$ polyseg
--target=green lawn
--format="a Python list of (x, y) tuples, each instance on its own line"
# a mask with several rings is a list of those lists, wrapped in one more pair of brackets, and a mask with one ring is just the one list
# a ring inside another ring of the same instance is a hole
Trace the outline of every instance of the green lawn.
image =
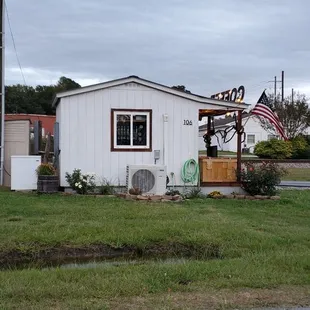
[[(218, 157), (229, 157), (227, 156), (237, 157), (237, 152), (227, 151), (220, 151), (219, 149), (218, 153)], [(256, 156), (255, 155), (251, 153), (252, 154), (242, 154), (242, 158), (244, 159), (251, 158), (249, 159), (254, 159), (258, 157)], [(199, 155), (206, 155), (206, 151), (199, 151)]]
[(287, 168), (288, 174), (282, 178), (282, 180), (297, 181), (310, 181), (310, 168), (289, 168), (288, 170)]
[[(203, 200), (199, 199), (178, 204), (150, 203), (126, 201), (115, 198), (101, 198), (74, 196), (38, 196), (34, 194), (19, 194), (0, 191), (0, 252), (3, 258), (8, 253), (16, 252), (34, 257), (42, 249), (49, 251), (54, 248), (68, 248), (98, 245), (151, 247), (155, 245), (164, 249), (170, 247), (176, 249), (175, 258), (166, 260), (136, 261), (135, 263), (99, 264), (92, 268), (70, 268), (7, 270), (0, 272), (0, 309), (188, 309), (213, 308), (246, 307), (272, 305), (305, 305), (310, 303), (310, 191), (282, 191), (280, 201)], [(201, 257), (182, 258), (182, 249), (192, 248), (194, 252), (200, 250), (202, 254), (211, 245), (218, 246), (222, 258), (208, 260)]]

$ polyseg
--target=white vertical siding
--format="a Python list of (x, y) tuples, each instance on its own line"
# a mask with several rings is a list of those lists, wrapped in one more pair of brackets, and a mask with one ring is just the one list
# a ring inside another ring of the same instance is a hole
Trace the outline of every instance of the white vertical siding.
[(16, 120), (14, 121), (5, 121), (5, 125), (4, 148), (5, 152), (4, 169), (5, 169), (4, 174), (4, 185), (11, 187), (11, 156), (16, 155), (29, 155), (30, 133), (30, 124), (28, 120)]
[[(65, 172), (72, 172), (74, 168), (79, 168), (85, 172), (95, 172), (99, 179), (104, 177), (115, 184), (125, 185), (127, 164), (154, 164), (154, 150), (161, 150), (161, 159), (156, 163), (161, 164), (163, 159), (163, 114), (168, 114), (168, 128), (166, 136), (168, 148), (167, 161), (167, 171), (169, 176), (172, 171), (176, 178), (176, 184), (181, 185), (181, 168), (186, 160), (193, 158), (198, 162), (198, 118), (199, 108), (210, 108), (209, 105), (198, 104), (189, 100), (136, 84), (129, 84), (73, 96), (62, 98), (57, 109), (57, 119), (60, 123), (60, 148), (61, 186), (67, 186), (65, 179)], [(110, 122), (112, 108), (137, 109), (152, 109), (152, 152), (110, 152), (111, 141)], [(193, 126), (182, 125), (184, 120), (192, 120)]]

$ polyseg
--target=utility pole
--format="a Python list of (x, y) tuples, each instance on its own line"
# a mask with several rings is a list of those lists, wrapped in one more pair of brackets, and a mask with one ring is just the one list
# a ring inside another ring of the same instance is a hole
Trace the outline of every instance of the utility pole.
[(284, 71), (282, 71), (282, 82), (281, 80), (282, 84), (282, 104), (284, 101)]
[(277, 76), (274, 77), (274, 81), (268, 81), (268, 83), (274, 83), (274, 103), (276, 103), (277, 99), (277, 83), (281, 83), (283, 81), (279, 81), (278, 82), (277, 77)]
[(292, 105), (294, 102), (294, 89), (292, 87)]
[(1, 107), (1, 125), (0, 129), (1, 133), (0, 138), (0, 186), (4, 185), (4, 141), (5, 119), (5, 75), (4, 71), (5, 67), (5, 15), (5, 0), (0, 0), (0, 45), (1, 43), (0, 50), (0, 72), (1, 70), (0, 79), (0, 91), (1, 101), (0, 99)]
[(274, 86), (274, 103), (276, 103), (277, 89), (277, 78), (275, 75)]

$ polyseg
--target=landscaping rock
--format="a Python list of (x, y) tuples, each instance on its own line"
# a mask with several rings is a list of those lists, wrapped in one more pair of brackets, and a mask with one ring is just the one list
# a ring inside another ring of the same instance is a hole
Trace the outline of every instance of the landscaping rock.
[(161, 202), (172, 202), (172, 200), (162, 199), (161, 198)]
[(182, 196), (178, 195), (174, 195), (173, 197), (172, 195), (172, 200), (175, 201), (182, 200)]
[(235, 195), (235, 198), (238, 199), (245, 199), (246, 196), (244, 195)]
[(271, 196), (270, 199), (273, 200), (280, 200), (280, 196)]
[(224, 198), (229, 199), (234, 199), (235, 197), (236, 196), (231, 194), (229, 195), (225, 195)]
[(250, 200), (254, 200), (257, 199), (253, 196), (246, 196), (246, 199)]
[(169, 200), (173, 200), (173, 196), (169, 195), (164, 195), (163, 194), (162, 199)]
[(255, 199), (261, 200), (265, 200), (267, 197), (268, 196), (258, 195), (253, 196), (255, 197)]
[(158, 195), (153, 195), (155, 196), (150, 196), (150, 200), (153, 201), (160, 201), (162, 198), (162, 196)]
[(125, 193), (121, 193), (117, 195), (119, 198), (126, 198), (127, 194)]
[(145, 200), (143, 201), (149, 200), (149, 197), (140, 195), (138, 195), (137, 198), (137, 200)]

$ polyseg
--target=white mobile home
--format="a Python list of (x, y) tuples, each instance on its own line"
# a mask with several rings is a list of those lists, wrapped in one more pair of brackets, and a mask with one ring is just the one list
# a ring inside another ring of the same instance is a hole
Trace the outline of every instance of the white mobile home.
[(198, 142), (199, 120), (204, 116), (224, 114), (228, 111), (242, 111), (248, 106), (242, 103), (228, 102), (208, 98), (181, 91), (133, 76), (120, 79), (57, 94), (53, 103), (56, 107), (56, 121), (59, 127), (59, 163), (60, 185), (66, 188), (65, 172), (71, 173), (76, 167), (85, 172), (94, 172), (99, 183), (100, 178), (105, 178), (114, 184), (124, 186), (126, 182), (126, 165), (165, 165), (170, 184), (179, 185), (184, 185), (181, 175), (182, 167), (187, 160), (193, 159), (198, 163), (199, 140)]
[[(232, 116), (216, 119), (215, 118), (214, 125), (216, 134), (212, 138), (212, 144), (218, 146), (218, 149), (222, 151), (228, 151), (237, 152), (237, 136), (234, 130), (228, 131), (236, 124)], [(279, 136), (271, 133), (266, 130), (260, 125), (260, 121), (255, 115), (251, 115), (247, 113), (243, 113), (243, 122), (245, 135), (242, 147), (249, 148), (250, 152), (253, 153), (254, 147), (257, 143), (261, 141), (265, 141), (276, 138), (278, 140)], [(205, 150), (205, 145), (201, 137), (206, 133), (207, 129), (207, 124), (199, 126), (199, 151)], [(223, 133), (229, 131), (229, 132), (224, 140)]]

